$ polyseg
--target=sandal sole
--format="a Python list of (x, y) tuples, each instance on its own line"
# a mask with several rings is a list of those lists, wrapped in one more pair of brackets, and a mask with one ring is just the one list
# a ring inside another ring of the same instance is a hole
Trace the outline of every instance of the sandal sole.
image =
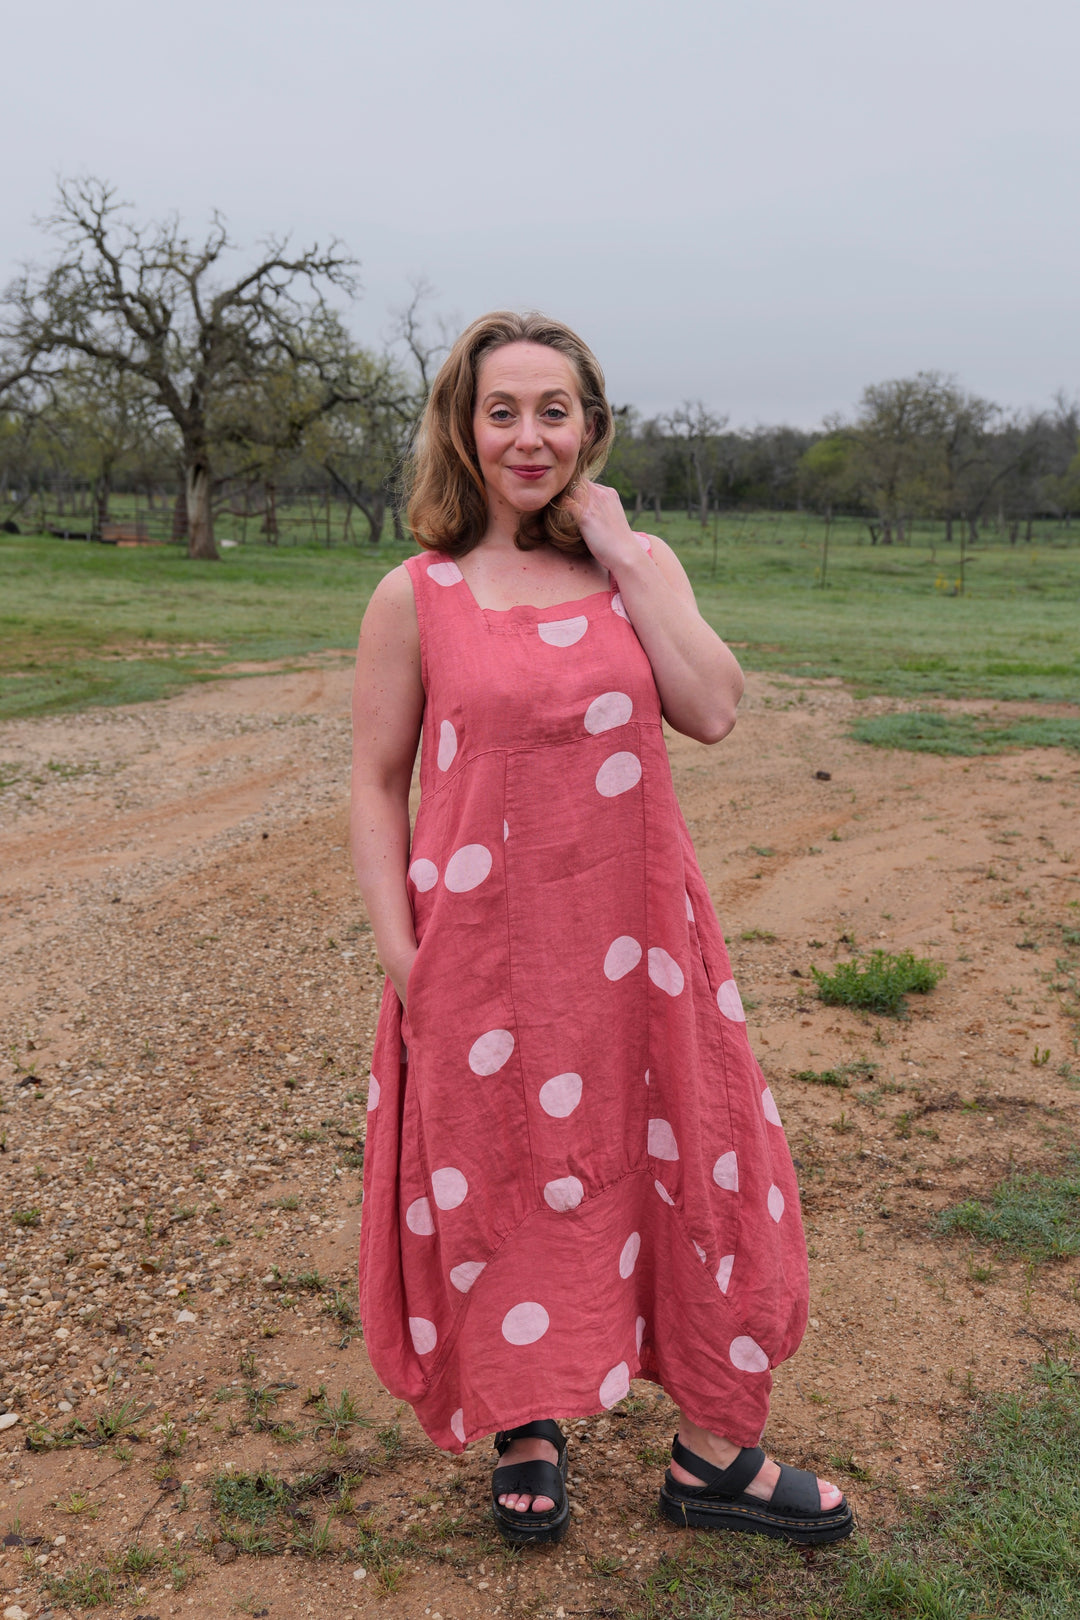
[(564, 1540), (569, 1527), (570, 1511), (568, 1501), (564, 1511), (556, 1521), (534, 1525), (529, 1524), (526, 1515), (521, 1515), (525, 1523), (514, 1523), (493, 1510), (493, 1519), (502, 1538), (510, 1545), (521, 1546), (534, 1543), (556, 1543)]
[(767, 1502), (751, 1506), (733, 1502), (691, 1500), (671, 1495), (661, 1486), (659, 1504), (663, 1515), (679, 1527), (734, 1531), (761, 1534), (802, 1544), (821, 1544), (845, 1539), (854, 1530), (854, 1517), (849, 1506), (818, 1518), (797, 1519), (778, 1513), (770, 1513)]

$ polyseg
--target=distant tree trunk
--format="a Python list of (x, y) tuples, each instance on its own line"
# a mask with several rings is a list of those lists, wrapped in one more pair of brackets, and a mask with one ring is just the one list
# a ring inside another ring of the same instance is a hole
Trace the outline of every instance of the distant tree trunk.
[(946, 543), (951, 545), (953, 541), (953, 519), (950, 514), (945, 521), (945, 539)]
[(102, 470), (96, 482), (94, 490), (94, 510), (92, 522), (92, 532), (100, 537), (104, 526), (108, 521), (111, 490), (111, 469), (107, 467)]
[(186, 495), (186, 485), (182, 483), (174, 502), (172, 521), (171, 538), (174, 542), (188, 539), (188, 517)]
[(641, 490), (634, 490), (634, 503), (632, 512), (629, 520), (632, 525), (636, 523), (640, 516), (643, 506), (643, 499)]
[(203, 444), (197, 442), (186, 447), (185, 472), (185, 491), (188, 522), (188, 557), (199, 560), (220, 560), (214, 539), (214, 529), (211, 496), (211, 471), (209, 457)]
[(266, 536), (268, 544), (277, 545), (279, 537), (279, 529), (276, 502), (276, 484), (270, 479), (264, 486), (264, 516), (263, 531)]
[(656, 520), (658, 524), (662, 522), (662, 513), (661, 496), (657, 493), (653, 498), (653, 507)]
[(1033, 538), (1033, 517), (1029, 515), (1026, 522), (1025, 537), (1025, 543), (1030, 544)]

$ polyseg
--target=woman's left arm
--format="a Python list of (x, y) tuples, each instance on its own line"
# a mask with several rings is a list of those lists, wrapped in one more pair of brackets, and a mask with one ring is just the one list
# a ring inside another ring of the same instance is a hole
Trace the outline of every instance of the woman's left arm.
[(654, 537), (651, 558), (630, 528), (618, 492), (607, 486), (584, 484), (562, 500), (572, 514), (593, 557), (615, 576), (626, 611), (652, 666), (665, 717), (675, 730), (704, 743), (718, 742), (733, 728), (744, 683), (741, 669), (733, 653), (699, 614), (692, 587), (678, 558), (665, 542)]

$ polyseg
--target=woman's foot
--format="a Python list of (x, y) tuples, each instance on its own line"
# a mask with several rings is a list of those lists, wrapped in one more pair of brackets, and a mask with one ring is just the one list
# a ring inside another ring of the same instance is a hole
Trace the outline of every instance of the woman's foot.
[[(679, 1439), (687, 1449), (721, 1469), (728, 1468), (742, 1449), (729, 1440), (706, 1431), (682, 1417), (679, 1430)], [(765, 1502), (770, 1500), (780, 1476), (780, 1468), (771, 1458), (767, 1458), (757, 1475), (744, 1488), (746, 1494)], [(821, 1510), (826, 1513), (837, 1507), (842, 1500), (842, 1493), (830, 1482), (818, 1477)], [(680, 1484), (693, 1487), (704, 1485), (703, 1481), (672, 1460), (670, 1467), (672, 1477)]]
[[(513, 1440), (500, 1456), (500, 1467), (542, 1460), (557, 1465), (559, 1455), (554, 1445), (542, 1439), (527, 1437)], [(524, 1514), (529, 1512), (544, 1513), (553, 1509), (555, 1505), (551, 1498), (544, 1496), (532, 1496), (521, 1494), (503, 1494), (498, 1497), (499, 1503), (508, 1510)]]

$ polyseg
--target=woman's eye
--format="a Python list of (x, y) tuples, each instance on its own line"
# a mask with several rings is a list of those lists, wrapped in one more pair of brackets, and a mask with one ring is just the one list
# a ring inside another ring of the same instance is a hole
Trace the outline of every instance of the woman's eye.
[(550, 406), (544, 414), (553, 420), (561, 421), (566, 419), (567, 413), (563, 408), (556, 406)]
[(511, 413), (506, 407), (499, 407), (491, 412), (491, 420), (498, 422), (504, 422), (511, 419)]

